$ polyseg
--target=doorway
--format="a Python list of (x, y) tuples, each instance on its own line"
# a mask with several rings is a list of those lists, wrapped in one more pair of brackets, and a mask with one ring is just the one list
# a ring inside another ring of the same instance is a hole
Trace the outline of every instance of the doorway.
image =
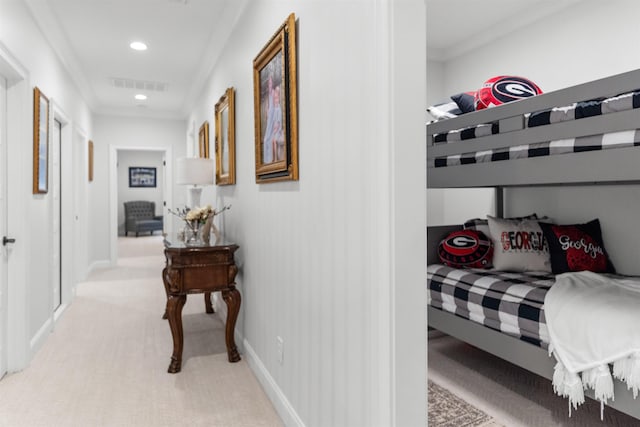
[[(140, 153), (144, 159), (145, 153), (148, 155), (155, 153), (162, 159), (160, 164), (156, 167), (156, 183), (163, 186), (162, 197), (161, 201), (156, 202), (156, 212), (162, 212), (164, 216), (164, 233), (170, 233), (173, 231), (172, 222), (167, 219), (167, 207), (171, 207), (173, 202), (172, 193), (172, 185), (167, 183), (172, 183), (172, 167), (171, 163), (172, 155), (172, 147), (132, 147), (110, 146), (109, 151), (110, 212), (110, 259), (111, 265), (117, 265), (118, 254), (117, 241), (119, 234), (120, 222), (119, 218), (122, 218), (123, 208), (120, 203), (119, 190), (120, 184), (125, 185), (125, 179), (120, 179), (119, 176), (126, 176), (126, 185), (128, 188), (128, 169), (129, 165), (119, 165), (119, 158), (128, 154), (135, 153)], [(138, 166), (151, 166), (140, 163)]]

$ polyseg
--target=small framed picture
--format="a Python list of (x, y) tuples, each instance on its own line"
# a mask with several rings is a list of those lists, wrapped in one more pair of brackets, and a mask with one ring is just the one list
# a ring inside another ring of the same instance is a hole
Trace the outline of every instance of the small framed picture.
[(49, 121), (49, 100), (36, 86), (34, 89), (34, 101), (33, 144), (33, 194), (43, 194), (48, 192), (48, 157), (49, 135), (48, 127)]
[(287, 180), (298, 180), (298, 150), (297, 105), (296, 24), (295, 15), (291, 14), (253, 61), (254, 93), (256, 182), (260, 183)]
[(209, 124), (206, 120), (201, 126), (199, 130), (199, 157), (204, 158), (210, 158), (209, 149)]
[(235, 184), (235, 91), (232, 87), (227, 89), (223, 95), (215, 106), (215, 144), (216, 166), (216, 185), (230, 185)]
[(129, 167), (129, 187), (156, 187), (156, 167)]

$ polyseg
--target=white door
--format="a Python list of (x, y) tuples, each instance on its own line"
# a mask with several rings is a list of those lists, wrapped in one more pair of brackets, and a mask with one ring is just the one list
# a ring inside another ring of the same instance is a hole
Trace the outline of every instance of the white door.
[(7, 119), (7, 87), (6, 80), (0, 76), (0, 238), (2, 242), (0, 258), (0, 379), (7, 371), (7, 325), (8, 321), (7, 310), (7, 261), (11, 245), (7, 245), (5, 241), (7, 230), (7, 222), (6, 183), (7, 177), (6, 173), (7, 169), (6, 157), (7, 149), (7, 133), (6, 129)]

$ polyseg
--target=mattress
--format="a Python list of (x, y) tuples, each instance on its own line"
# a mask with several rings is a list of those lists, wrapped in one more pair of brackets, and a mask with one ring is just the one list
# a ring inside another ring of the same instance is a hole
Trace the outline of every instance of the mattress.
[(632, 130), (613, 132), (602, 134), (590, 135), (574, 138), (543, 142), (532, 144), (527, 144), (491, 150), (486, 150), (446, 156), (435, 157), (428, 162), (428, 168), (434, 168), (500, 161), (538, 157), (545, 156), (620, 148), (634, 147), (640, 145), (640, 129), (632, 129)]
[(458, 269), (439, 264), (432, 264), (427, 268), (428, 303), (433, 307), (456, 315), (546, 349), (549, 343), (548, 332), (544, 315), (544, 299), (547, 292), (554, 282), (554, 274), (535, 272), (515, 273), (481, 269)]
[[(471, 151), (459, 154), (437, 157), (429, 160), (428, 167), (434, 168), (538, 157), (544, 156), (619, 148), (633, 147), (640, 144), (640, 129), (630, 129), (629, 130), (600, 134), (590, 135), (574, 138), (540, 142), (533, 144), (527, 144), (490, 150), (476, 151)], [(536, 127), (550, 124), (591, 117), (640, 108), (640, 91), (635, 91), (612, 97), (579, 102), (568, 106), (558, 107), (525, 115), (525, 123), (527, 127)], [(434, 143), (445, 143), (461, 141), (499, 133), (499, 126), (495, 124), (481, 124), (481, 125), (434, 135)]]

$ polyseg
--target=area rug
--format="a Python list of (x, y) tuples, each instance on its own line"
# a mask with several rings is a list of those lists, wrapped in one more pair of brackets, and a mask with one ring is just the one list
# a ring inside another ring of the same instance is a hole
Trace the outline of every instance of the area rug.
[(428, 383), (428, 425), (432, 427), (500, 427), (501, 425), (497, 423), (488, 415), (474, 407), (452, 393), (429, 380)]

